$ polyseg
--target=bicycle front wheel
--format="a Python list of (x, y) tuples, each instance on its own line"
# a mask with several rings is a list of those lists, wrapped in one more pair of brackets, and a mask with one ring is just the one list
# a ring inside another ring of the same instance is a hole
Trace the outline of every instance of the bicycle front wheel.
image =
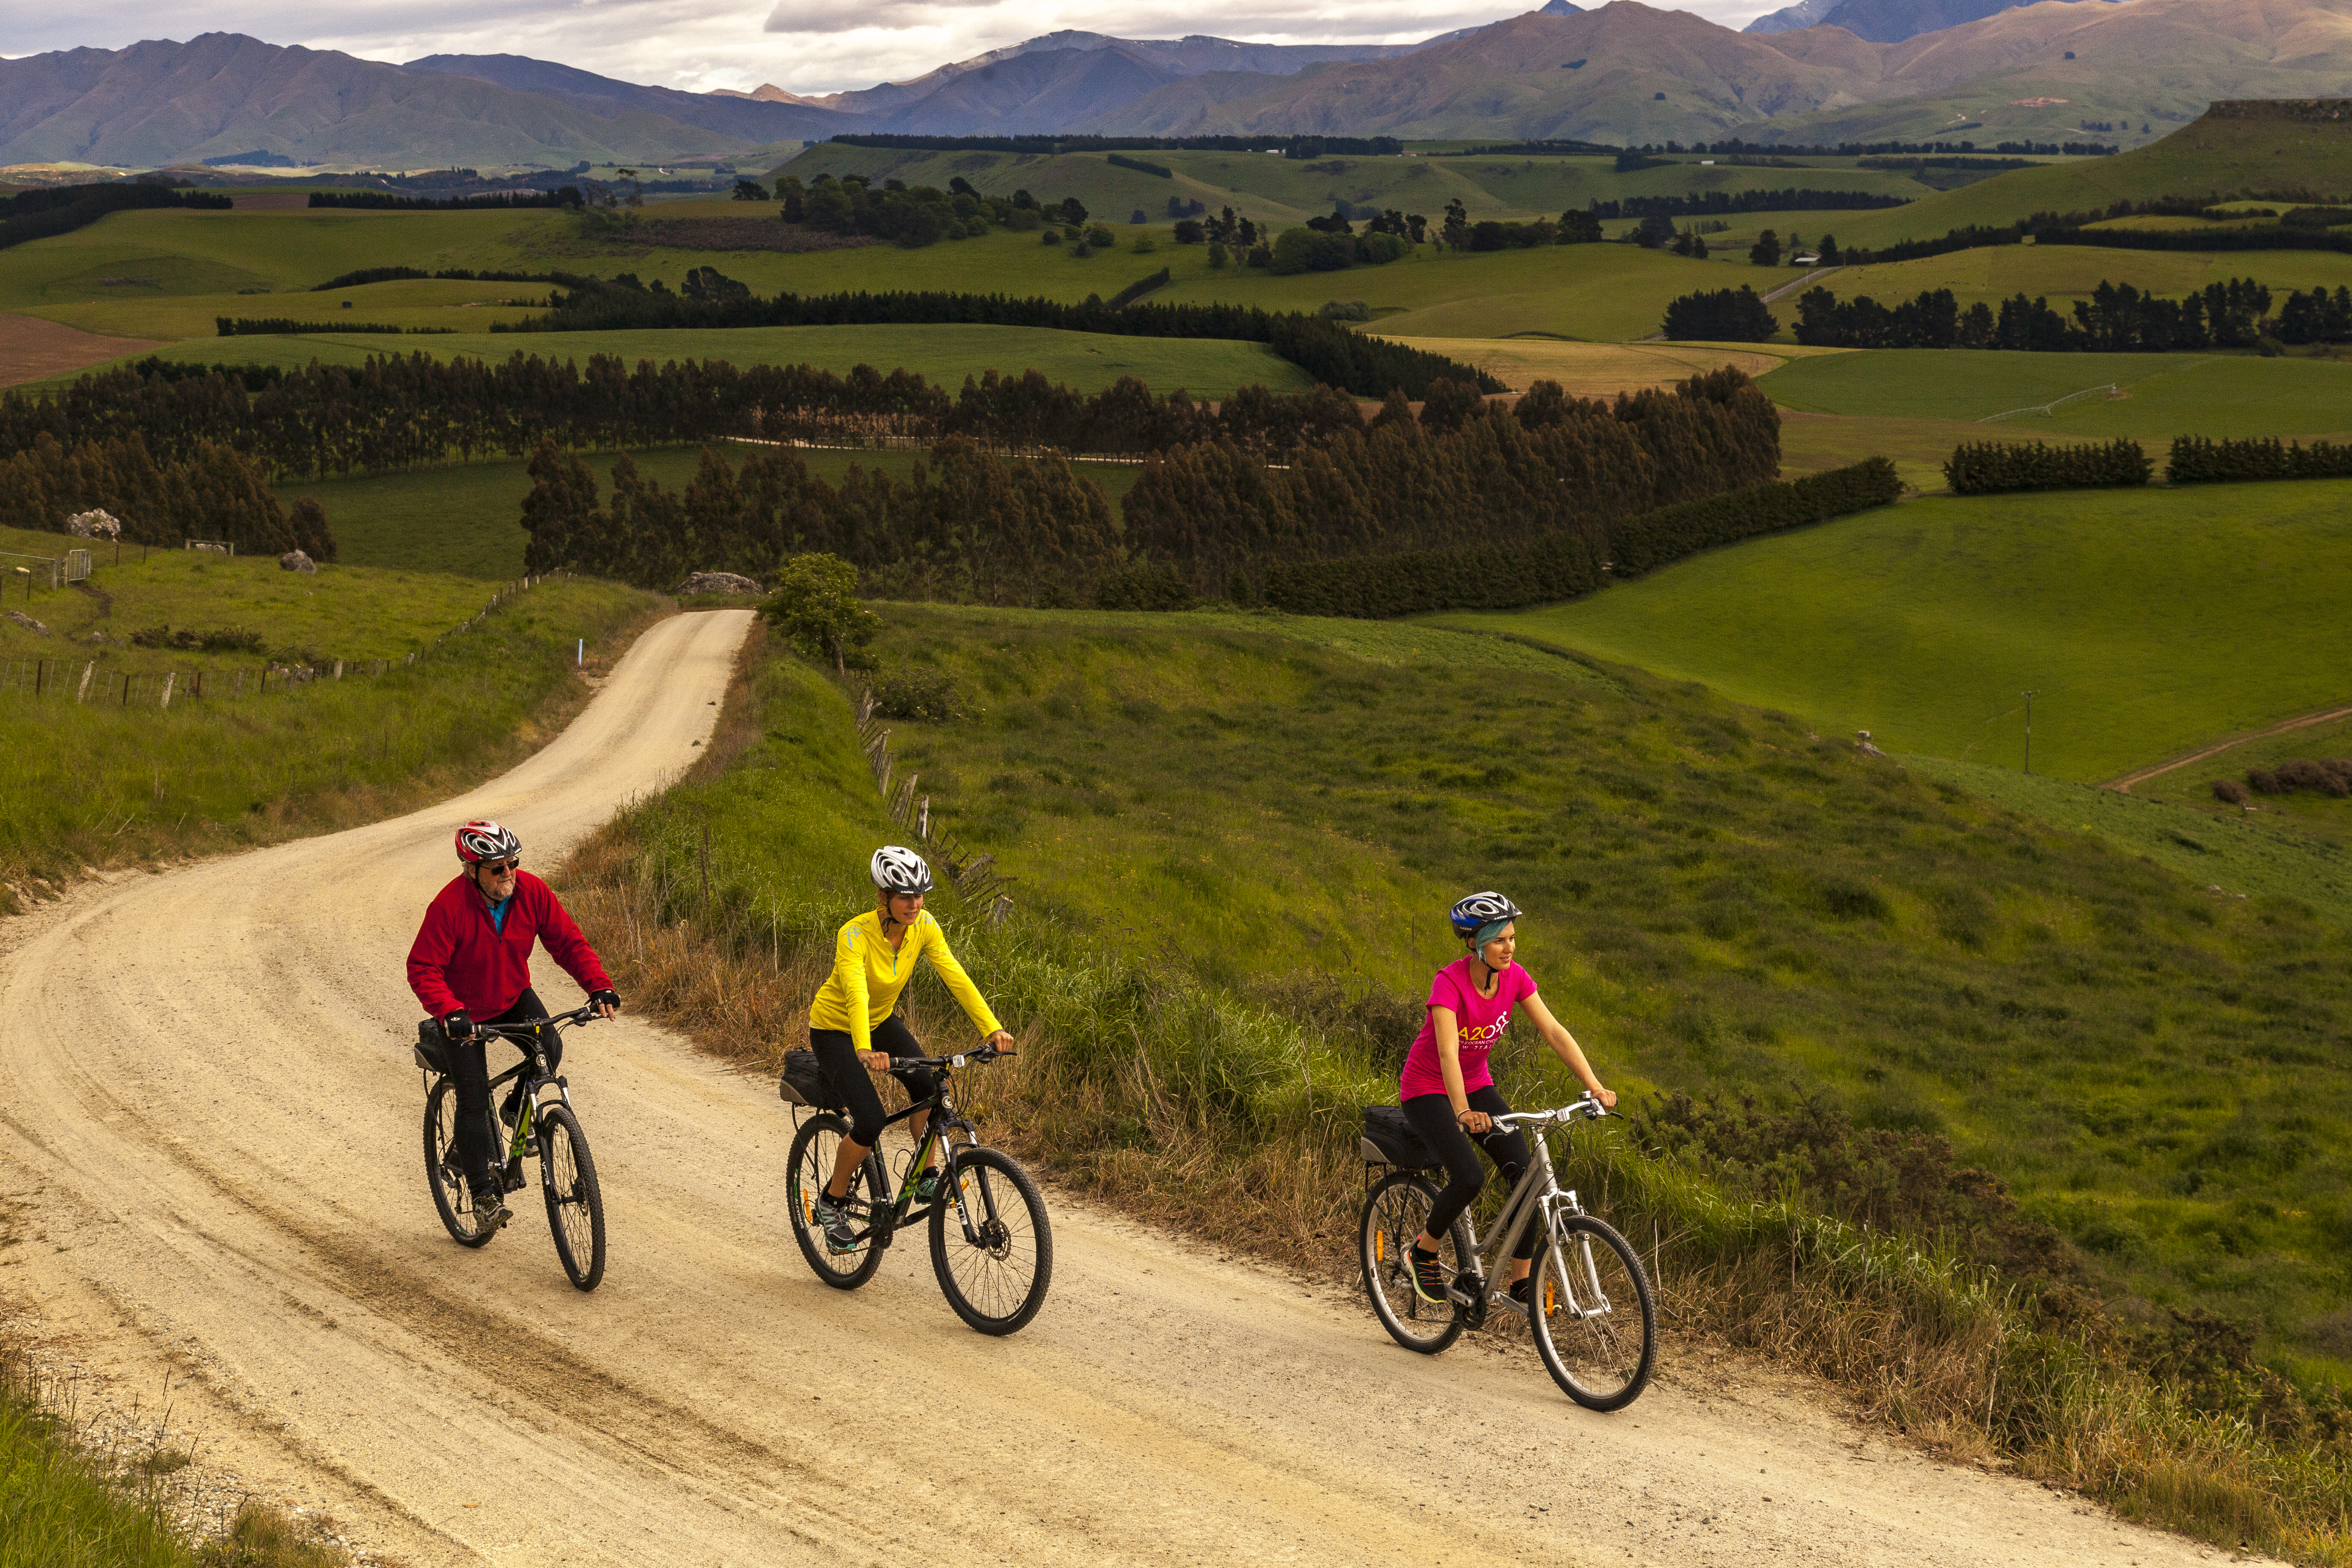
[(475, 1215), (471, 1190), (465, 1178), (457, 1144), (457, 1091), (453, 1081), (445, 1077), (435, 1079), (423, 1117), (423, 1150), (429, 1189), (439, 1217), (451, 1237), (461, 1245), (475, 1249), (486, 1245), (497, 1233), (496, 1227), (481, 1223)]
[[(1437, 1198), (1435, 1188), (1418, 1173), (1398, 1171), (1374, 1186), (1366, 1203), (1360, 1232), (1360, 1268), (1368, 1294), (1380, 1322), (1401, 1345), (1421, 1353), (1433, 1354), (1447, 1349), (1464, 1332), (1465, 1318), (1451, 1303), (1441, 1305), (1423, 1300), (1414, 1289), (1409, 1247), (1425, 1229)], [(1440, 1254), (1449, 1279), (1475, 1262), (1465, 1226), (1458, 1218), (1444, 1239), (1452, 1255)]]
[(811, 1117), (801, 1128), (791, 1148), (787, 1178), (787, 1202), (794, 1237), (806, 1261), (821, 1280), (840, 1289), (855, 1289), (868, 1281), (879, 1265), (881, 1250), (872, 1240), (873, 1215), (889, 1205), (887, 1180), (878, 1157), (870, 1152), (852, 1178), (845, 1205), (854, 1224), (866, 1226), (853, 1249), (834, 1251), (814, 1215), (814, 1203), (832, 1177), (836, 1156), (849, 1129), (835, 1114), (824, 1113)]
[(1025, 1327), (1041, 1307), (1050, 1284), (1054, 1247), (1045, 1205), (1033, 1179), (1013, 1158), (992, 1148), (975, 1148), (956, 1152), (952, 1184), (930, 1212), (929, 1246), (935, 1272), (949, 1304), (969, 1326), (987, 1335), (1007, 1335)]
[(568, 1108), (554, 1104), (537, 1112), (543, 1195), (556, 1251), (571, 1282), (582, 1291), (593, 1291), (601, 1281), (605, 1263), (605, 1228), (601, 1190), (591, 1152), (575, 1116)]
[(1654, 1370), (1656, 1349), (1655, 1309), (1650, 1283), (1633, 1247), (1610, 1225), (1588, 1215), (1562, 1215), (1555, 1219), (1532, 1259), (1529, 1322), (1538, 1351), (1551, 1379), (1575, 1402), (1594, 1411), (1610, 1412), (1628, 1405), (1641, 1394)]

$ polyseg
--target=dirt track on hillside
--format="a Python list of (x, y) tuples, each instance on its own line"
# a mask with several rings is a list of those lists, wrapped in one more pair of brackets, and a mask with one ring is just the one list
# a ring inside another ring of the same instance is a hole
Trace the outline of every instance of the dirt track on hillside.
[[(1055, 1292), (1034, 1325), (1005, 1342), (971, 1333), (944, 1307), (919, 1244), (896, 1248), (866, 1290), (845, 1297), (811, 1278), (776, 1213), (790, 1121), (769, 1083), (739, 1078), (639, 1021), (581, 1031), (565, 1063), (609, 1197), (612, 1267), (593, 1297), (564, 1283), (535, 1208), (479, 1254), (446, 1240), (422, 1184), (412, 1004), (401, 965), (419, 910), (449, 873), (448, 825), (481, 814), (516, 825), (541, 867), (617, 805), (677, 773), (709, 731), (747, 615), (673, 617), (646, 634), (570, 731), (509, 775), (419, 816), (89, 888), (0, 929), (0, 1196), (25, 1244), (0, 1250), (0, 1290), (32, 1300), (81, 1362), (135, 1384), (173, 1368), (181, 1427), (268, 1494), (330, 1506), (354, 1537), (410, 1564), (1150, 1563), (2178, 1563), (2212, 1555), (2018, 1480), (1933, 1464), (1857, 1428), (1818, 1394), (1727, 1363), (1670, 1358), (1660, 1384), (1625, 1415), (1592, 1416), (1559, 1397), (1528, 1353), (1468, 1342), (1433, 1361), (1391, 1347), (1358, 1301), (1160, 1236), (1057, 1194)], [(577, 993), (542, 961), (541, 992), (561, 1007)]]

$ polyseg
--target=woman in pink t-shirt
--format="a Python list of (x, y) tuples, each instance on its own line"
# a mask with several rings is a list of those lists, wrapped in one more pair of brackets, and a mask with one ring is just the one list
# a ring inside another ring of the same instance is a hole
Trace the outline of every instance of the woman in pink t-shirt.
[[(1424, 1026), (1411, 1047), (1399, 1081), (1402, 1105), (1408, 1121), (1443, 1161), (1450, 1178), (1411, 1249), (1415, 1291), (1428, 1302), (1444, 1304), (1447, 1281), (1438, 1258), (1440, 1238), (1481, 1191), (1486, 1176), (1472, 1140), (1482, 1145), (1507, 1182), (1516, 1184), (1531, 1157), (1522, 1134), (1495, 1130), (1492, 1118), (1510, 1113), (1510, 1107), (1495, 1087), (1488, 1059), (1519, 1005), (1549, 1047), (1606, 1108), (1618, 1098), (1601, 1085), (1572, 1035), (1549, 1013), (1528, 972), (1515, 963), (1517, 905), (1489, 890), (1470, 895), (1453, 906), (1449, 919), (1470, 950), (1464, 957), (1440, 970), (1433, 979)], [(1538, 1227), (1530, 1226), (1516, 1249), (1508, 1290), (1522, 1305)]]

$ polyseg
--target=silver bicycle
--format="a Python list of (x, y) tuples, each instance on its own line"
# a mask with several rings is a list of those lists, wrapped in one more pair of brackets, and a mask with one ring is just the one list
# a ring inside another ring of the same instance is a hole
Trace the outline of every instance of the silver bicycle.
[[(1531, 1162), (1503, 1207), (1483, 1252), (1468, 1213), (1453, 1224), (1439, 1254), (1452, 1281), (1445, 1307), (1423, 1300), (1414, 1289), (1409, 1247), (1426, 1226), (1439, 1194), (1423, 1172), (1438, 1163), (1418, 1137), (1399, 1138), (1402, 1114), (1386, 1107), (1390, 1121), (1369, 1111), (1361, 1148), (1370, 1184), (1359, 1238), (1361, 1274), (1379, 1321), (1400, 1344), (1426, 1355), (1443, 1352), (1466, 1330), (1483, 1326), (1492, 1307), (1526, 1318), (1541, 1361), (1553, 1380), (1575, 1403), (1600, 1412), (1620, 1410), (1638, 1397), (1654, 1372), (1656, 1350), (1655, 1307), (1650, 1282), (1632, 1246), (1607, 1223), (1584, 1212), (1575, 1193), (1558, 1184), (1548, 1139), (1551, 1131), (1610, 1114), (1589, 1094), (1570, 1107), (1496, 1116), (1496, 1127), (1530, 1129)], [(1528, 1305), (1513, 1300), (1504, 1284), (1504, 1267), (1530, 1226), (1538, 1226)], [(1370, 1166), (1390, 1167), (1386, 1177), (1370, 1182)]]

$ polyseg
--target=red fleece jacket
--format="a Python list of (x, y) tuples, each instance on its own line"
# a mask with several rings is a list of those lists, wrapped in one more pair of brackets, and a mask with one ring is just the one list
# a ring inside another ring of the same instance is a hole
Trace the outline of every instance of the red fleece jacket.
[(462, 872), (441, 890), (428, 907), (406, 963), (409, 983), (428, 1014), (438, 1019), (462, 1008), (478, 1021), (494, 1018), (509, 1010), (531, 982), (529, 961), (534, 939), (543, 942), (550, 954), (586, 992), (612, 988), (612, 983), (579, 928), (544, 881), (523, 870), (507, 907), (502, 929), (492, 921), (489, 908), (467, 875)]

